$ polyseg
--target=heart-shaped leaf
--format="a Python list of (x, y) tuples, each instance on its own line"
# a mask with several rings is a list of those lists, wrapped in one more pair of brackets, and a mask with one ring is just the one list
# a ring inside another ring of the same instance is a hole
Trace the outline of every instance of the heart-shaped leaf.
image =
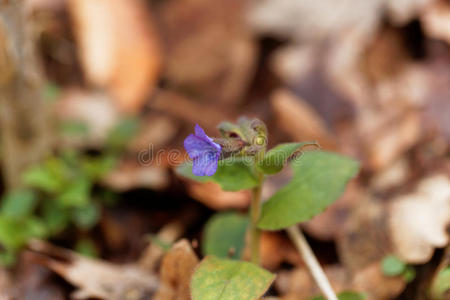
[(260, 220), (258, 224), (258, 228), (269, 230), (277, 230), (285, 228), (300, 222), (309, 220), (321, 212), (339, 197), (344, 190), (346, 183), (358, 172), (358, 163), (352, 159), (337, 154), (326, 152), (307, 152), (292, 161), (291, 165), (294, 171), (294, 175), (291, 181), (275, 193), (263, 206)]
[(265, 156), (263, 160), (262, 160), (256, 165), (263, 173), (268, 174), (275, 174), (281, 171), (287, 162), (288, 158), (292, 157), (295, 153), (303, 147), (310, 145), (314, 145), (318, 146), (317, 142), (303, 142), (301, 143), (291, 143), (281, 144), (268, 151)]
[(245, 244), (245, 237), (246, 231), (249, 221), (247, 216), (238, 213), (230, 212), (223, 213), (219, 213), (213, 216), (206, 224), (203, 239), (203, 253), (206, 255), (214, 255), (218, 257), (239, 259), (241, 257)]
[(252, 300), (259, 299), (268, 288), (276, 276), (252, 263), (247, 262), (222, 259), (212, 256), (207, 256), (198, 266), (192, 278), (191, 285), (191, 291), (193, 300)]
[(195, 176), (192, 172), (192, 162), (187, 162), (179, 166), (175, 171), (180, 175), (199, 182), (205, 182), (212, 181), (220, 184), (221, 188), (226, 191), (235, 191), (253, 188), (259, 184), (259, 180), (252, 169), (252, 160), (248, 158), (233, 157), (225, 159), (219, 161), (217, 170), (215, 174), (211, 176)]

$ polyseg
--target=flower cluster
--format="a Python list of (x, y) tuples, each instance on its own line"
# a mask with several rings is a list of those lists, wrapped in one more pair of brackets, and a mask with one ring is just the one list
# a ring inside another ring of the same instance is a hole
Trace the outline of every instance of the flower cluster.
[(192, 173), (197, 176), (211, 176), (216, 173), (219, 160), (233, 155), (240, 156), (246, 156), (255, 155), (265, 148), (267, 143), (266, 139), (267, 131), (265, 124), (261, 121), (257, 119), (250, 120), (246, 118), (240, 118), (237, 124), (226, 122), (220, 124), (218, 128), (222, 135), (222, 138), (210, 138), (205, 132), (197, 123), (195, 127), (195, 134), (190, 134), (184, 141), (184, 146), (189, 156), (193, 161)]

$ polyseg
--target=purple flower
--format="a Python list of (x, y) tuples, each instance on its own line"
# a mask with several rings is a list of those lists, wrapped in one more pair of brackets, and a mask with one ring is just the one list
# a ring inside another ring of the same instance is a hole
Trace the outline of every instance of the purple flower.
[(195, 130), (195, 134), (190, 134), (184, 141), (184, 146), (190, 158), (193, 159), (193, 166), (192, 171), (194, 175), (199, 176), (211, 176), (217, 171), (218, 162), (221, 152), (221, 146), (213, 141), (213, 139), (207, 136), (202, 128), (196, 123)]

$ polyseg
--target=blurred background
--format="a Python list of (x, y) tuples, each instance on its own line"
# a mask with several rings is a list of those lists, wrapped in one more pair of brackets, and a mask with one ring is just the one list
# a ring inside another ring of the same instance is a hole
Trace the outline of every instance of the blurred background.
[[(318, 140), (324, 149), (354, 157), (362, 164), (360, 175), (350, 183), (344, 195), (322, 214), (301, 226), (336, 291), (351, 290), (364, 292), (371, 299), (450, 299), (450, 255), (448, 226), (450, 222), (450, 0), (213, 0), (4, 0), (0, 2), (0, 195), (0, 299), (148, 299), (171, 300), (190, 299), (185, 277), (170, 269), (171, 262), (160, 263), (165, 251), (176, 241), (186, 237), (195, 251), (179, 253), (182, 271), (202, 256), (202, 233), (208, 220), (215, 212), (236, 209), (245, 213), (251, 197), (248, 192), (224, 192), (214, 183), (195, 183), (177, 177), (173, 168), (185, 159), (183, 141), (198, 122), (210, 136), (218, 136), (216, 125), (224, 120), (235, 121), (239, 116), (258, 117), (269, 127), (269, 147), (281, 142)], [(262, 260), (264, 267), (278, 275), (268, 294), (273, 299), (307, 299), (319, 293), (293, 246), (283, 232), (269, 232), (262, 236)], [(289, 170), (281, 176), (267, 181), (263, 194), (265, 198), (289, 180)]]

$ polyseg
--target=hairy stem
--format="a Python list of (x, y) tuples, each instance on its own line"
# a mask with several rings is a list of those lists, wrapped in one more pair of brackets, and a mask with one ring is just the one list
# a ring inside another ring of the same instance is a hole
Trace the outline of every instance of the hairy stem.
[(338, 300), (338, 299), (331, 286), (324, 272), (311, 249), (304, 236), (296, 224), (286, 229), (287, 232), (291, 240), (292, 240), (299, 252), (309, 271), (316, 282), (319, 288), (324, 296), (327, 300)]
[(250, 228), (250, 242), (251, 258), (251, 262), (257, 265), (261, 264), (260, 263), (260, 242), (261, 230), (257, 228), (257, 223), (260, 217), (261, 209), (261, 196), (262, 184), (252, 189), (252, 197), (250, 211), (250, 221), (251, 219)]

